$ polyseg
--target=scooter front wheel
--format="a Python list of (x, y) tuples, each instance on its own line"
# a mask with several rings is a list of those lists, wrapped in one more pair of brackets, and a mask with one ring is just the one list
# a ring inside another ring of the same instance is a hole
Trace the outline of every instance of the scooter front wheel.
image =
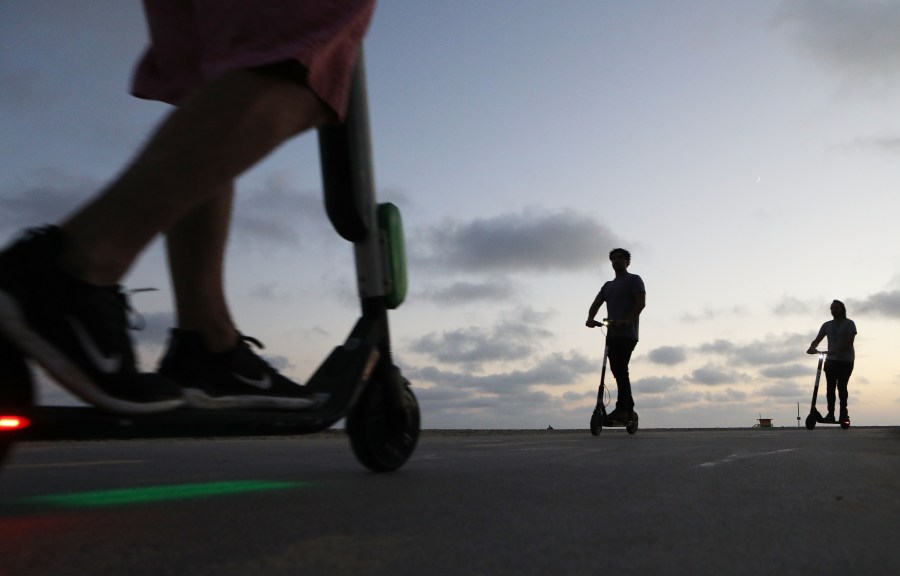
[(809, 430), (813, 430), (816, 426), (817, 420), (815, 415), (811, 413), (807, 417), (805, 423), (807, 429)]
[(603, 414), (600, 410), (595, 410), (592, 415), (590, 422), (590, 431), (592, 435), (597, 436), (601, 433), (602, 429), (603, 419)]
[[(346, 428), (350, 438), (353, 451), (360, 463), (375, 472), (388, 472), (400, 468), (408, 459), (415, 449), (420, 433), (420, 412), (418, 403), (409, 386), (409, 382), (394, 367), (394, 373), (387, 376), (398, 381), (387, 382), (376, 376), (367, 385), (361, 396), (347, 416)], [(393, 392), (399, 393), (399, 402), (390, 400), (387, 395)], [(398, 391), (389, 390), (388, 386), (400, 386)]]

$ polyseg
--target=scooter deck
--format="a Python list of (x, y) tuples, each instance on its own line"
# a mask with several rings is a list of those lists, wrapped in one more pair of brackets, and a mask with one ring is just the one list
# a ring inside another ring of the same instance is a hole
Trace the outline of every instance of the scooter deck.
[(637, 419), (627, 422), (622, 422), (617, 420), (615, 421), (609, 421), (608, 419), (604, 419), (603, 423), (603, 427), (607, 428), (618, 427), (626, 427), (631, 424), (635, 422)]
[(30, 420), (31, 425), (20, 433), (19, 440), (66, 440), (186, 437), (200, 437), (299, 434), (306, 434), (325, 430), (333, 423), (332, 419), (313, 413), (274, 411), (216, 411), (181, 409), (154, 415), (131, 416), (114, 414), (91, 407), (61, 406), (36, 406), (21, 412)]
[(616, 420), (611, 422), (608, 418), (608, 413), (601, 409), (595, 408), (593, 415), (602, 414), (602, 425), (604, 428), (611, 427), (627, 427), (628, 425), (635, 424), (640, 420), (637, 412), (633, 412), (633, 418), (627, 422), (623, 422)]
[(624, 423), (617, 421), (609, 421), (608, 416), (604, 409), (600, 407), (593, 412), (590, 422), (590, 431), (592, 435), (597, 436), (600, 434), (603, 428), (618, 427), (624, 427), (629, 434), (635, 434), (639, 426), (638, 413), (632, 412), (633, 416), (628, 422)]
[(630, 424), (625, 423), (616, 422), (612, 423), (604, 423), (603, 426), (605, 428), (624, 428), (628, 426)]
[(379, 353), (373, 344), (362, 348), (337, 347), (315, 373), (307, 386), (307, 392), (314, 402), (310, 407), (298, 410), (203, 410), (184, 408), (155, 414), (137, 415), (122, 415), (91, 407), (69, 406), (35, 406), (23, 407), (18, 411), (31, 421), (31, 426), (21, 432), (20, 439), (65, 439), (204, 436), (266, 434), (301, 434), (318, 432), (328, 428), (346, 415), (360, 396), (378, 361)]
[(843, 423), (848, 423), (850, 422), (849, 418), (841, 419), (837, 419), (829, 420), (821, 416), (816, 416), (816, 422), (820, 424), (825, 424), (840, 425)]

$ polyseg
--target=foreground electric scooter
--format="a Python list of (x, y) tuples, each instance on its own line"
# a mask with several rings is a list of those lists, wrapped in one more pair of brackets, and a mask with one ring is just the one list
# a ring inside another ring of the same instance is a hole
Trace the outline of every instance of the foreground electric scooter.
[[(597, 402), (590, 421), (590, 430), (592, 435), (596, 436), (600, 434), (604, 426), (609, 427), (625, 427), (628, 434), (636, 434), (639, 424), (638, 414), (632, 410), (631, 417), (627, 423), (623, 423), (616, 421), (609, 421), (607, 417), (606, 407), (610, 401), (608, 389), (605, 386), (605, 377), (609, 346), (605, 343), (604, 348), (600, 384), (598, 389)], [(594, 327), (606, 328), (609, 324), (609, 319), (604, 319), (601, 321), (594, 321)]]
[(847, 429), (851, 426), (849, 418), (842, 418), (838, 420), (826, 420), (816, 408), (817, 395), (819, 386), (820, 379), (823, 369), (823, 365), (827, 352), (817, 352), (819, 358), (811, 404), (811, 409), (809, 414), (806, 419), (805, 423), (807, 430), (813, 430), (817, 423), (822, 424), (833, 424), (840, 425), (842, 429)]
[(153, 415), (124, 417), (89, 407), (63, 407), (35, 406), (32, 377), (28, 364), (14, 344), (0, 341), (0, 463), (17, 440), (42, 438), (195, 436), (229, 434), (306, 434), (326, 430), (343, 418), (354, 454), (362, 464), (373, 471), (392, 471), (402, 466), (414, 451), (420, 432), (420, 409), (408, 382), (393, 363), (387, 313), (402, 304), (407, 286), (404, 238), (399, 210), (392, 204), (376, 204), (372, 166), (364, 63), (362, 49), (358, 59), (345, 123), (320, 129), (318, 133), (326, 211), (336, 231), (354, 246), (361, 316), (342, 345), (334, 349), (305, 385), (311, 404), (300, 411), (206, 411), (183, 409)]

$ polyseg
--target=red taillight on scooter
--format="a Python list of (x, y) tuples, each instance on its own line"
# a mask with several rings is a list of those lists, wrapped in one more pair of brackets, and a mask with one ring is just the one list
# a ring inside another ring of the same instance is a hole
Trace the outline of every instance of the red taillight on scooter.
[(30, 425), (30, 421), (24, 417), (16, 415), (0, 415), (0, 432), (20, 430), (26, 428)]

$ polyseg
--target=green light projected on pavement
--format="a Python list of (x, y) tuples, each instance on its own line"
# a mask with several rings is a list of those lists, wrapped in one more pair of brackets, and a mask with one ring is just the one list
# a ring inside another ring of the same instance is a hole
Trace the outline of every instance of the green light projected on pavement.
[(116, 506), (212, 497), (244, 493), (307, 487), (309, 483), (248, 480), (182, 484), (105, 490), (38, 496), (26, 499), (25, 502), (67, 507), (93, 507)]

